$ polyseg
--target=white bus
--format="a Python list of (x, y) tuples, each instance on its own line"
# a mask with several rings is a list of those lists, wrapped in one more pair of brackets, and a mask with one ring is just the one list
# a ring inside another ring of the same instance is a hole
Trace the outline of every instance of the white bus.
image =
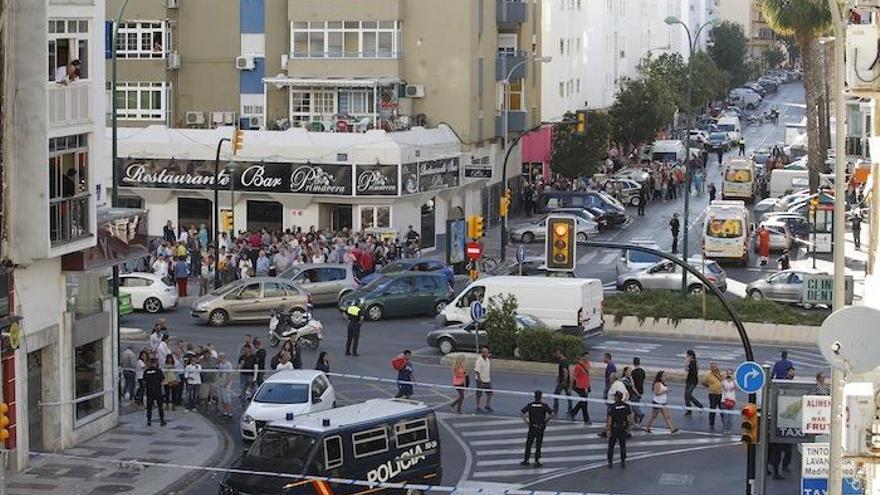
[(751, 227), (749, 211), (743, 201), (721, 201), (715, 200), (707, 208), (703, 228), (703, 251), (706, 258), (718, 260), (734, 261), (747, 264), (749, 256), (749, 243)]
[(724, 164), (721, 195), (724, 200), (730, 199), (748, 201), (753, 199), (755, 188), (755, 166), (753, 160), (739, 159), (732, 159)]

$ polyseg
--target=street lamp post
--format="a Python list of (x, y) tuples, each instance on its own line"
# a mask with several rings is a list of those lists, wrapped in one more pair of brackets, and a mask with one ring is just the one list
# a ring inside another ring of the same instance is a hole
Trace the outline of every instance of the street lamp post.
[[(512, 67), (508, 72), (503, 82), (504, 90), (504, 103), (502, 119), (502, 140), (505, 149), (508, 144), (509, 124), (510, 100), (510, 79), (515, 71), (520, 67), (531, 61), (543, 63), (549, 63), (553, 58), (549, 56), (541, 57), (533, 54), (533, 56), (519, 62)], [(505, 261), (506, 255), (507, 215), (502, 215), (501, 222), (501, 236), (500, 257), (501, 261)], [(502, 177), (501, 181), (502, 189), (502, 195), (506, 195), (507, 185), (507, 169), (506, 158), (502, 170)], [(509, 148), (506, 153), (509, 154)]]
[(213, 191), (214, 195), (213, 202), (213, 236), (215, 252), (214, 261), (214, 289), (220, 288), (219, 257), (219, 164), (221, 147), (224, 142), (230, 142), (230, 138), (221, 138), (217, 144), (214, 165), (214, 174)]
[[(689, 258), (689, 208), (692, 180), (691, 167), (690, 134), (692, 115), (692, 59), (697, 49), (696, 44), (703, 29), (710, 25), (714, 25), (715, 21), (711, 20), (701, 25), (692, 38), (690, 29), (687, 25), (676, 17), (670, 16), (665, 19), (665, 23), (670, 26), (678, 24), (684, 28), (688, 38), (689, 56), (687, 66), (686, 126), (685, 141), (686, 154), (685, 163), (685, 179), (686, 191), (684, 197), (683, 230), (682, 245), (682, 257), (686, 262)], [(681, 283), (681, 293), (683, 298), (687, 293), (687, 272), (683, 271)]]

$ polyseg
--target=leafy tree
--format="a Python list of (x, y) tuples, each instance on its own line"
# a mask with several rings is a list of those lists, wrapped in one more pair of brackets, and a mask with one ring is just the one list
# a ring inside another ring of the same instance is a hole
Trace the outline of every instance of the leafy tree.
[(671, 89), (656, 78), (643, 78), (639, 79), (623, 78), (619, 81), (619, 90), (616, 99), (608, 113), (612, 120), (611, 133), (613, 139), (622, 144), (634, 146), (653, 140), (659, 130), (672, 120), (675, 110), (674, 97)]
[(813, 0), (763, 0), (761, 6), (763, 15), (770, 27), (781, 36), (791, 36), (800, 50), (804, 72), (807, 126), (808, 164), (810, 190), (814, 192), (818, 189), (819, 175), (824, 167), (825, 153), (821, 146), (819, 134), (819, 125), (817, 100), (820, 93), (817, 83), (822, 76), (819, 71), (817, 39), (831, 27), (832, 16), (826, 2)]
[(764, 52), (763, 56), (764, 60), (769, 68), (772, 69), (780, 66), (785, 60), (785, 55), (781, 48), (777, 45), (772, 45), (768, 50)]
[(487, 332), (489, 347), (495, 355), (505, 357), (513, 357), (516, 344), (517, 329), (515, 316), (518, 306), (515, 296), (507, 294), (505, 295), (497, 295), (490, 298), (486, 306), (485, 327)]
[(730, 87), (729, 77), (725, 74), (707, 53), (701, 51), (694, 54), (691, 63), (691, 79), (693, 84), (691, 102), (691, 109), (694, 113), (712, 101), (724, 98), (728, 92)]
[(672, 102), (677, 109), (687, 110), (688, 92), (688, 81), (690, 78), (692, 89), (690, 110), (695, 113), (711, 101), (721, 98), (725, 95), (728, 89), (728, 80), (712, 59), (704, 52), (700, 51), (693, 55), (690, 77), (688, 73), (688, 65), (679, 53), (663, 54), (656, 58), (648, 57), (644, 58), (639, 69), (644, 78), (649, 79), (671, 90)]
[(744, 31), (743, 26), (736, 22), (724, 21), (710, 31), (710, 45), (708, 51), (710, 56), (715, 63), (726, 75), (730, 84), (736, 87), (746, 82), (748, 75), (745, 63), (747, 55), (747, 41)]
[[(591, 176), (596, 172), (599, 163), (607, 152), (609, 139), (611, 131), (610, 117), (605, 112), (589, 111), (587, 118), (587, 136), (575, 136), (575, 125), (563, 125), (555, 127), (553, 133), (553, 154), (551, 160), (551, 166), (553, 171), (571, 179), (582, 176)], [(568, 111), (565, 116), (565, 120), (575, 120), (575, 115)]]

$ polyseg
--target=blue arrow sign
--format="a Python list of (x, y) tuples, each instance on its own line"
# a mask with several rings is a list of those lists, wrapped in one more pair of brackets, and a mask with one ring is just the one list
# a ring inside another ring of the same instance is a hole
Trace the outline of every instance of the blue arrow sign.
[(472, 320), (476, 322), (481, 323), (485, 320), (485, 309), (483, 305), (478, 301), (474, 301), (470, 307), (470, 312)]
[(735, 372), (735, 379), (737, 387), (745, 393), (756, 393), (764, 386), (766, 377), (763, 369), (760, 364), (753, 361), (746, 361), (739, 365)]

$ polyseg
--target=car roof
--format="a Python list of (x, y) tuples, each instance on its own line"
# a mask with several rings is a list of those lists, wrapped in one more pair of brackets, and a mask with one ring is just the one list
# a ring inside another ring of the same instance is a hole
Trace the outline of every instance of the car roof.
[(157, 280), (161, 281), (163, 278), (153, 273), (147, 272), (132, 272), (130, 273), (122, 274), (118, 275), (122, 278), (138, 277), (151, 279), (152, 280)]
[[(273, 421), (269, 424), (274, 428), (289, 430), (301, 430), (320, 433), (328, 431), (333, 431), (343, 427), (382, 421), (403, 415), (422, 412), (428, 414), (432, 409), (422, 402), (403, 399), (371, 399), (361, 403), (339, 407), (323, 411), (300, 415), (289, 421), (285, 420)], [(325, 419), (329, 424), (325, 426)]]
[(323, 375), (323, 372), (316, 370), (297, 369), (293, 370), (284, 370), (276, 372), (264, 381), (274, 383), (276, 382), (285, 383), (311, 383), (311, 381), (319, 375)]
[[(410, 278), (420, 276), (425, 276), (438, 277), (447, 278), (442, 273), (435, 271), (431, 272), (415, 271), (403, 271), (386, 274), (382, 274), (382, 278)], [(426, 260), (429, 261), (437, 261), (435, 260)]]
[(315, 268), (348, 268), (352, 265), (341, 263), (309, 263), (307, 264), (296, 265), (289, 267), (292, 269), (303, 270)]

